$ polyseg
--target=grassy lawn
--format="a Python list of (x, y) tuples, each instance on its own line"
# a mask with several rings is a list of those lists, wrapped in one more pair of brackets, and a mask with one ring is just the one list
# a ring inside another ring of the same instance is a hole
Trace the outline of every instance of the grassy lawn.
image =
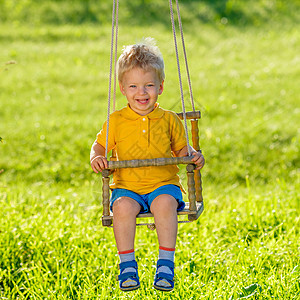
[[(199, 19), (188, 20), (188, 9), (196, 8), (196, 1), (184, 1), (183, 14), (186, 21), (185, 37), (196, 105), (203, 112), (200, 127), (200, 143), (207, 161), (202, 173), (205, 209), (198, 222), (180, 225), (176, 253), (176, 288), (171, 294), (161, 293), (152, 288), (158, 249), (156, 233), (144, 227), (137, 227), (136, 250), (142, 284), (138, 291), (126, 293), (119, 291), (116, 279), (118, 258), (112, 230), (101, 226), (101, 190), (100, 177), (92, 173), (89, 164), (89, 151), (97, 132), (106, 118), (110, 43), (110, 23), (102, 19), (94, 23), (42, 23), (37, 18), (30, 22), (20, 13), (14, 21), (8, 16), (0, 26), (0, 138), (0, 202), (0, 299), (286, 299), (298, 299), (300, 294), (299, 235), (299, 108), (300, 44), (299, 23), (278, 8), (267, 23), (268, 10), (263, 10), (256, 0), (253, 10), (259, 15), (251, 14), (241, 4), (234, 7), (244, 13), (240, 23), (235, 19), (233, 9), (220, 21), (215, 21), (219, 7), (203, 2)], [(181, 108), (171, 28), (167, 23), (157, 21), (150, 27), (146, 25), (130, 27), (126, 24), (126, 12), (121, 18), (119, 49), (125, 44), (133, 43), (145, 36), (154, 37), (162, 51), (166, 65), (165, 89), (159, 100), (160, 106), (180, 112)], [(117, 108), (123, 107), (127, 103), (118, 91)], [(214, 21), (204, 21), (205, 9)], [(8, 10), (10, 1), (0, 1)], [(180, 175), (185, 184), (185, 176), (182, 168)], [(29, 1), (18, 1), (25, 6)], [(187, 109), (191, 108), (186, 96)]]

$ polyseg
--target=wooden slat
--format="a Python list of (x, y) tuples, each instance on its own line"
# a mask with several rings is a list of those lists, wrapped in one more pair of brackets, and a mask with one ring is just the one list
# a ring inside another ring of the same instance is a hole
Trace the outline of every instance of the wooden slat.
[(162, 158), (146, 159), (142, 160), (136, 159), (138, 160), (133, 160), (113, 161), (109, 161), (108, 164), (108, 169), (130, 168), (146, 167), (151, 166), (159, 166), (170, 165), (185, 164), (189, 164), (193, 163), (192, 160), (193, 157), (186, 156), (184, 157), (180, 157)]
[[(189, 220), (194, 220), (198, 219), (201, 213), (203, 212), (204, 208), (203, 202), (197, 202), (197, 210), (195, 211), (190, 211), (189, 208), (189, 203), (187, 202), (185, 202), (185, 207), (182, 211), (178, 212), (178, 215), (187, 215), (189, 218)], [(111, 211), (109, 216), (104, 216), (102, 217), (102, 221), (107, 222), (108, 225), (110, 225), (113, 219), (113, 214)], [(137, 215), (137, 218), (152, 218), (154, 214), (150, 213), (144, 213), (146, 214), (141, 214)]]
[[(185, 208), (181, 211), (176, 214), (180, 215), (184, 215), (195, 214), (195, 211), (190, 211), (189, 208), (189, 202), (185, 202)], [(136, 217), (139, 218), (148, 218), (153, 217), (153, 214), (151, 213), (148, 213), (144, 214), (140, 214)], [(196, 213), (203, 205), (203, 203), (199, 202), (195, 205), (197, 205), (197, 208)]]
[[(189, 119), (200, 119), (201, 117), (201, 112), (199, 111), (193, 111), (189, 112), (186, 112), (186, 118)], [(184, 119), (183, 117), (183, 113), (177, 113), (178, 117), (182, 120)]]

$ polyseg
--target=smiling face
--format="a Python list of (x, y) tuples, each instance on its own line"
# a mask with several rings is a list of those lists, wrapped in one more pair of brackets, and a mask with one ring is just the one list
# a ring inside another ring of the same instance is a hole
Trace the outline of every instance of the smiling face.
[(126, 96), (128, 102), (131, 109), (137, 113), (141, 115), (146, 115), (154, 110), (155, 104), (157, 100), (159, 95), (163, 92), (163, 82), (160, 82), (156, 73), (155, 70), (151, 69), (147, 71), (139, 67), (135, 67), (125, 73), (122, 79), (122, 82), (119, 82), (121, 93)]

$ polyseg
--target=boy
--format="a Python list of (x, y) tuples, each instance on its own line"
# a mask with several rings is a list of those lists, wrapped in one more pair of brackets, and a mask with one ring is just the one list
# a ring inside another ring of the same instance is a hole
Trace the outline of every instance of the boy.
[[(175, 113), (160, 108), (157, 102), (158, 96), (162, 94), (164, 86), (164, 63), (160, 52), (151, 39), (146, 39), (143, 43), (125, 47), (118, 61), (118, 77), (121, 93), (126, 97), (128, 102), (127, 107), (115, 112), (110, 115), (108, 143), (108, 153), (111, 149), (116, 148), (118, 160), (143, 159), (178, 156), (187, 156), (188, 152), (184, 128), (180, 120)], [(174, 288), (174, 259), (177, 231), (177, 212), (184, 208), (180, 186), (177, 166), (142, 167), (140, 168), (115, 170), (113, 177), (111, 202), (110, 206), (113, 212), (114, 234), (120, 260), (120, 268), (119, 285), (122, 290), (127, 291), (137, 289), (140, 285), (134, 251), (134, 243), (137, 214), (151, 211), (154, 216), (159, 245), (159, 255), (154, 283), (154, 287), (159, 290), (170, 291)], [(105, 156), (106, 136), (106, 123), (104, 123), (103, 129), (99, 132), (91, 150), (90, 160), (93, 171), (97, 173), (108, 167)], [(196, 169), (202, 168), (204, 164), (204, 158), (201, 153), (191, 149)]]

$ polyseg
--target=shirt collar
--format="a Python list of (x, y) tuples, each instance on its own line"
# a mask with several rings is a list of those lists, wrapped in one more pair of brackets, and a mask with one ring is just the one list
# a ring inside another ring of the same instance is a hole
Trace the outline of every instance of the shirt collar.
[(136, 120), (143, 117), (146, 117), (150, 119), (157, 119), (161, 118), (164, 114), (164, 110), (161, 108), (160, 108), (158, 103), (155, 103), (155, 107), (153, 111), (148, 114), (144, 116), (138, 114), (132, 110), (129, 106), (129, 104), (127, 104), (127, 106), (121, 110), (121, 114), (124, 118), (132, 120)]

